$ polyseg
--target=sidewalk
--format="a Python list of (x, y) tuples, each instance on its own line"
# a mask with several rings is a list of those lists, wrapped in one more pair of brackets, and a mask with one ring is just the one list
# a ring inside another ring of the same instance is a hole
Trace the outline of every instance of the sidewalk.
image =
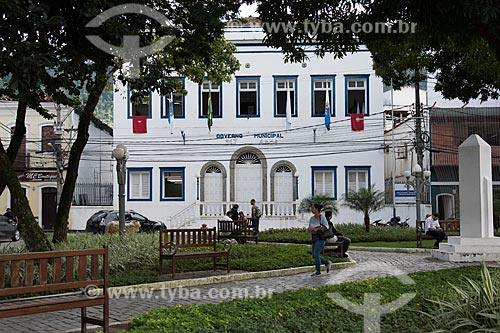
[[(431, 258), (429, 253), (412, 253), (380, 252), (353, 249), (349, 251), (350, 257), (357, 264), (341, 269), (334, 269), (328, 274), (324, 273), (317, 277), (310, 277), (313, 267), (299, 268), (267, 272), (225, 274), (206, 278), (168, 281), (172, 285), (164, 285), (162, 290), (153, 290), (153, 284), (145, 285), (140, 289), (132, 289), (136, 297), (129, 296), (114, 297), (110, 298), (110, 323), (115, 330), (127, 328), (125, 324), (131, 317), (139, 315), (157, 308), (182, 304), (218, 303), (226, 300), (248, 296), (262, 296), (305, 287), (312, 287), (337, 284), (350, 281), (367, 279), (392, 275), (404, 275), (409, 273), (442, 269), (463, 266), (464, 264), (443, 262)], [(80, 309), (1, 319), (0, 326), (6, 332), (80, 332)], [(99, 316), (97, 309), (89, 308), (89, 314)], [(247, 277), (252, 279), (241, 279), (242, 274), (255, 274)]]

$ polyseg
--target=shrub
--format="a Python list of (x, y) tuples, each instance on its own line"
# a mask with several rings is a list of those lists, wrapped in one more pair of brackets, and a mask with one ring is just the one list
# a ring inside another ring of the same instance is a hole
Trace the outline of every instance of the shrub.
[[(336, 229), (347, 237), (350, 238), (353, 243), (364, 242), (387, 241), (387, 242), (396, 241), (414, 241), (416, 238), (416, 232), (414, 228), (405, 228), (386, 226), (388, 227), (378, 226), (372, 226), (371, 231), (367, 232), (362, 224), (349, 223), (345, 224), (335, 224)], [(259, 240), (262, 241), (273, 242), (294, 243), (307, 244), (311, 242), (311, 236), (306, 228), (293, 228), (289, 229), (271, 229), (263, 231), (259, 234)]]
[(458, 286), (450, 283), (453, 293), (452, 297), (446, 300), (434, 300), (432, 302), (438, 305), (438, 310), (431, 314), (425, 313), (429, 324), (435, 331), (446, 332), (498, 332), (500, 327), (500, 279), (498, 274), (491, 275), (484, 262), (481, 269), (481, 281), (475, 281), (466, 277), (464, 285)]

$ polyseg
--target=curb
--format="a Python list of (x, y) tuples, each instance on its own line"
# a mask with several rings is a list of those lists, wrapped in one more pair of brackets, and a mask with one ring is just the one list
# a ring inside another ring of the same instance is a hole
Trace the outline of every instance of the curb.
[(379, 252), (383, 252), (404, 253), (431, 253), (431, 249), (423, 248), (396, 248), (374, 247), (352, 246), (350, 246), (348, 251), (364, 251)]
[[(230, 282), (235, 281), (240, 281), (252, 279), (272, 277), (277, 277), (293, 275), (310, 272), (314, 270), (314, 266), (304, 266), (291, 268), (256, 272), (248, 272), (198, 278), (181, 280), (167, 281), (134, 285), (108, 288), (110, 291), (114, 291), (116, 293), (123, 293), (129, 290), (136, 290), (140, 288), (147, 288), (151, 290), (159, 290), (169, 288), (189, 287)], [(353, 260), (347, 261), (349, 262), (332, 263), (332, 269), (338, 269), (348, 267), (357, 263)]]

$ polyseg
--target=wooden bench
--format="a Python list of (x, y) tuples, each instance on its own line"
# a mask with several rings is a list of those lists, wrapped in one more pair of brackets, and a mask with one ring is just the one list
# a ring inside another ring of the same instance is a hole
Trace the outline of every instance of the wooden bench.
[[(324, 246), (322, 251), (322, 255), (331, 254), (329, 255), (340, 256), (343, 252), (344, 254), (343, 243), (344, 242), (338, 242), (340, 241), (334, 242), (329, 242), (327, 241)], [(337, 246), (340, 250), (340, 252), (337, 251)]]
[[(108, 251), (105, 247), (101, 249), (93, 249), (13, 254), (0, 255), (0, 318), (10, 317), (79, 308), (81, 309), (81, 332), (86, 332), (86, 323), (102, 326), (104, 331), (108, 333), (109, 325), (108, 268)], [(87, 317), (87, 307), (99, 306), (103, 305), (103, 315), (101, 319)], [(96, 293), (97, 286), (103, 289), (102, 293)]]
[(249, 240), (254, 240), (257, 245), (258, 241), (258, 235), (254, 235), (251, 220), (237, 221), (233, 221), (217, 220), (217, 239), (220, 243), (220, 241), (226, 239), (236, 239), (242, 240), (243, 243)]
[[(438, 222), (446, 234), (446, 238), (450, 235), (459, 235), (460, 231), (460, 220), (456, 219), (451, 219), (447, 220), (443, 220)], [(425, 230), (425, 221), (417, 221), (416, 236), (417, 234), (417, 247), (420, 248), (422, 247), (422, 240), (429, 240), (436, 239), (432, 236), (426, 235)]]
[[(164, 229), (160, 231), (160, 254), (159, 273), (163, 274), (163, 260), (171, 260), (171, 273), (173, 278), (175, 277), (176, 267), (176, 261), (183, 259), (209, 258), (213, 258), (214, 268), (214, 272), (216, 269), (216, 259), (219, 257), (226, 257), (227, 272), (230, 273), (230, 247), (221, 251), (217, 250), (216, 233), (216, 227), (205, 229)], [(211, 249), (198, 252), (178, 252), (178, 249), (184, 248), (211, 248)]]

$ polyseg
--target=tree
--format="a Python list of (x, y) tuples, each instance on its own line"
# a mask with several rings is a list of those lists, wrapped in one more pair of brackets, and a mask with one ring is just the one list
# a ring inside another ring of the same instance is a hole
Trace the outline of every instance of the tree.
[(66, 177), (59, 204), (53, 242), (65, 241), (71, 200), (77, 177), (80, 158), (88, 139), (88, 128), (100, 96), (110, 78), (117, 78), (126, 82), (128, 78), (120, 60), (95, 48), (86, 38), (86, 34), (98, 34), (111, 44), (120, 45), (124, 35), (139, 35), (143, 45), (151, 44), (160, 36), (168, 35), (175, 36), (174, 41), (157, 54), (144, 58), (140, 65), (141, 77), (136, 81), (139, 88), (132, 98), (136, 99), (150, 89), (166, 94), (178, 87), (176, 76), (182, 76), (199, 83), (206, 75), (215, 82), (225, 81), (239, 68), (239, 64), (232, 54), (234, 48), (223, 39), (223, 20), (231, 17), (239, 9), (239, 2), (230, 0), (194, 2), (189, 0), (159, 3), (152, 1), (144, 1), (139, 3), (153, 8), (168, 18), (172, 24), (165, 27), (140, 15), (121, 15), (106, 21), (96, 32), (86, 28), (86, 24), (98, 15), (111, 7), (122, 5), (122, 1), (76, 1), (65, 3), (54, 3), (50, 1), (37, 1), (35, 5), (30, 1), (22, 0), (6, 3), (0, 0), (5, 11), (0, 30), (0, 41), (2, 45), (0, 56), (0, 77), (7, 77), (7, 83), (0, 87), (0, 94), (17, 99), (19, 104), (14, 134), (7, 150), (0, 144), (0, 167), (4, 172), (0, 173), (0, 190), (3, 183), (7, 185), (20, 209), (20, 230), (30, 250), (49, 250), (50, 246), (34, 218), (27, 201), (23, 194), (12, 165), (25, 132), (24, 121), (26, 106), (32, 107), (48, 118), (52, 116), (41, 107), (41, 101), (48, 96), (56, 103), (80, 109), (80, 118), (77, 136), (70, 153)]
[(298, 209), (300, 213), (304, 213), (311, 212), (312, 205), (316, 203), (322, 206), (324, 211), (332, 211), (333, 216), (338, 214), (338, 206), (335, 200), (327, 196), (323, 195), (311, 195), (301, 200), (300, 204)]
[[(382, 51), (405, 54), (409, 49), (430, 61), (427, 68), (430, 72), (435, 72), (437, 81), (435, 89), (441, 92), (445, 98), (458, 98), (465, 101), (479, 97), (483, 100), (499, 97), (500, 83), (500, 27), (497, 23), (497, 17), (500, 11), (500, 3), (486, 0), (438, 1), (383, 0), (379, 1), (349, 0), (316, 0), (296, 1), (292, 0), (278, 1), (258, 1), (258, 10), (266, 31), (265, 40), (270, 46), (283, 49), (287, 60), (299, 62), (307, 59), (305, 49), (314, 50), (316, 55), (322, 56), (330, 52), (336, 57), (344, 57), (347, 53), (357, 51), (361, 44), (365, 44), (374, 55)], [(352, 28), (354, 22), (360, 29), (365, 23), (368, 28), (381, 23), (398, 29), (399, 22), (416, 23), (416, 27), (413, 32), (406, 32), (401, 29), (395, 33), (359, 32)], [(414, 48), (407, 49), (413, 39)], [(391, 79), (379, 72), (385, 80)], [(411, 66), (407, 69), (415, 70), (416, 66)], [(276, 22), (285, 23), (278, 27)]]
[(369, 233), (370, 223), (370, 214), (379, 210), (383, 208), (385, 204), (385, 195), (383, 192), (376, 190), (374, 186), (368, 188), (362, 188), (357, 191), (350, 191), (346, 194), (343, 195), (343, 205), (349, 208), (363, 213), (364, 217), (365, 230)]

